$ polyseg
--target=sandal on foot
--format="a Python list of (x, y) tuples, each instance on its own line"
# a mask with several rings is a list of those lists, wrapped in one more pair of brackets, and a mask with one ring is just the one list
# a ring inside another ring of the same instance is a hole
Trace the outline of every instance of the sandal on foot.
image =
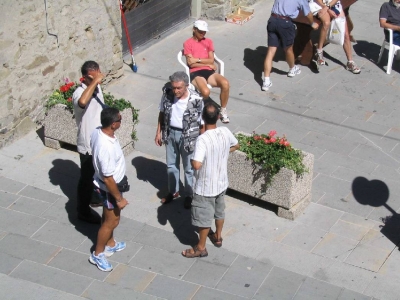
[(206, 248), (203, 250), (199, 250), (197, 245), (193, 247), (193, 248), (194, 253), (191, 253), (191, 251), (192, 249), (186, 249), (184, 254), (182, 251), (182, 255), (187, 258), (203, 257), (207, 257), (208, 255), (207, 249)]
[(162, 198), (161, 201), (162, 204), (166, 204), (170, 203), (173, 199), (179, 196), (179, 192), (177, 192), (174, 194), (169, 193), (166, 197)]
[(222, 245), (223, 238), (222, 240), (222, 238), (218, 239), (215, 237), (215, 233), (210, 229), (208, 236), (211, 242), (212, 242), (214, 246), (220, 248)]

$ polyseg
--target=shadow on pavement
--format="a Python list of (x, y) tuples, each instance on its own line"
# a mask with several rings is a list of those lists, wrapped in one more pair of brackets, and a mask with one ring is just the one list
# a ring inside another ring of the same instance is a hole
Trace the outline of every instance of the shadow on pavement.
[[(154, 159), (150, 159), (142, 156), (139, 156), (132, 159), (132, 165), (135, 167), (138, 179), (145, 182), (148, 182), (154, 187), (158, 190), (157, 196), (161, 199), (163, 197), (168, 193), (167, 182), (167, 169), (166, 164)], [(182, 183), (180, 183), (180, 189), (183, 189)]]
[(226, 194), (226, 195), (236, 199), (247, 203), (251, 206), (255, 206), (268, 210), (277, 214), (278, 208), (279, 207), (275, 205), (259, 199), (250, 196), (228, 188)]
[(388, 186), (382, 181), (378, 180), (369, 180), (363, 177), (356, 177), (352, 183), (352, 192), (355, 198), (360, 204), (364, 205), (368, 205), (376, 208), (383, 206), (392, 214), (388, 216), (381, 219), (384, 224), (381, 228), (381, 233), (387, 237), (391, 241), (396, 245), (400, 242), (400, 215), (390, 207), (387, 203), (390, 194)]
[(65, 203), (65, 210), (68, 215), (68, 219), (71, 224), (75, 226), (76, 230), (86, 236), (95, 244), (99, 227), (99, 225), (92, 224), (85, 222), (81, 221), (77, 218), (76, 203), (76, 189), (80, 174), (80, 169), (78, 165), (74, 162), (70, 160), (56, 159), (52, 161), (53, 167), (49, 171), (49, 177), (52, 184), (56, 186), (59, 185), (63, 193), (69, 200)]
[[(255, 49), (244, 48), (244, 58), (243, 56), (244, 66), (247, 68), (253, 73), (254, 79), (261, 87), (263, 83), (264, 62), (268, 48), (264, 46), (259, 46)], [(281, 60), (285, 60), (284, 52), (278, 49), (274, 58), (274, 61), (277, 62)], [(282, 75), (286, 75), (288, 72), (277, 69), (273, 67), (271, 72)]]
[(172, 228), (175, 235), (182, 244), (187, 245), (193, 246), (198, 243), (197, 227), (193, 226), (191, 223), (191, 210), (183, 208), (183, 197), (179, 197), (168, 204), (162, 205), (158, 207), (157, 211), (157, 215), (158, 221), (161, 225), (166, 225), (168, 221)]

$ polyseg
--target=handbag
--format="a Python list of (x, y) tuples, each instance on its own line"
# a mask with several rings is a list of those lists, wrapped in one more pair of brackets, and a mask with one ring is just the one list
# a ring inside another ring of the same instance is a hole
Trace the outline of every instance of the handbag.
[(345, 17), (337, 17), (331, 21), (331, 23), (328, 35), (327, 34), (327, 39), (330, 43), (339, 45), (343, 45), (345, 33), (346, 19)]
[(128, 183), (128, 179), (126, 175), (124, 175), (123, 179), (119, 182), (117, 184), (118, 189), (121, 193), (124, 192), (128, 192), (130, 189), (130, 185)]

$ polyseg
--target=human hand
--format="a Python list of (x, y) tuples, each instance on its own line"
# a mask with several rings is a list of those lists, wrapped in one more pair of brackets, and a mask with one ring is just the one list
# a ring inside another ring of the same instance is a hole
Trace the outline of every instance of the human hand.
[(187, 62), (190, 66), (191, 65), (195, 63), (197, 63), (198, 59), (194, 58), (191, 56), (187, 56)]
[(155, 139), (155, 144), (158, 146), (162, 146), (161, 134), (159, 133), (157, 133)]
[(334, 11), (330, 9), (329, 8), (328, 13), (332, 19), (333, 17), (334, 19), (338, 17)]
[(216, 70), (218, 68), (214, 65), (216, 64), (209, 64), (211, 65), (207, 65), (213, 70)]
[(314, 21), (311, 25), (311, 27), (314, 29), (312, 30), (317, 30), (319, 28), (319, 24), (315, 22)]
[(129, 203), (126, 199), (122, 197), (121, 200), (117, 201), (117, 204), (118, 208), (122, 210), (122, 209), (126, 207), (126, 205), (130, 204)]
[(93, 73), (88, 75), (88, 76), (91, 80), (91, 83), (93, 83), (97, 85), (98, 84), (100, 84), (105, 77), (105, 75), (98, 70), (99, 71), (97, 71)]

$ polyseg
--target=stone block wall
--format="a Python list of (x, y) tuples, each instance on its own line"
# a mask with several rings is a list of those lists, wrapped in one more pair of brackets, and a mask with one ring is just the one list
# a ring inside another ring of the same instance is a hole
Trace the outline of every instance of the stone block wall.
[(18, 130), (18, 125), (25, 126), (30, 126), (43, 117), (43, 105), (48, 95), (67, 78), (76, 82), (80, 77), (80, 67), (85, 60), (96, 60), (100, 65), (101, 69), (107, 76), (106, 83), (122, 75), (122, 67), (121, 22), (118, 1), (104, 0), (76, 0), (66, 1), (44, 0), (4, 0), (0, 4), (0, 147), (12, 141), (19, 134), (25, 130)]
[(202, 0), (202, 11), (201, 16), (208, 19), (215, 20), (225, 20), (226, 15), (231, 13), (239, 6), (250, 6), (261, 0)]

